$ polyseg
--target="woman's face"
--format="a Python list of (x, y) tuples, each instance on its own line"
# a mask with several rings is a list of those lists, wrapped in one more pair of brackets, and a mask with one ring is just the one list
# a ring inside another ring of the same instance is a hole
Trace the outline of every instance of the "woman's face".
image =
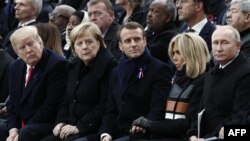
[(67, 27), (69, 34), (71, 32), (73, 28), (81, 23), (80, 19), (75, 15), (72, 15), (69, 20)]
[(81, 36), (77, 38), (74, 44), (74, 48), (76, 53), (81, 60), (87, 65), (95, 58), (100, 47), (100, 42), (94, 37), (92, 33), (88, 32), (86, 32)]
[(177, 70), (181, 70), (183, 66), (185, 63), (185, 61), (182, 55), (181, 55), (179, 50), (177, 46), (175, 45), (174, 44), (172, 55), (173, 53), (173, 62), (175, 65), (177, 69)]

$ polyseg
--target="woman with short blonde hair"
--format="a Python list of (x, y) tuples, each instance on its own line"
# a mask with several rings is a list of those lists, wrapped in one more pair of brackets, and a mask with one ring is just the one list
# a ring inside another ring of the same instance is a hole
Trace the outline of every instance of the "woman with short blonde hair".
[(201, 74), (205, 72), (206, 68), (206, 64), (209, 62), (210, 58), (208, 48), (205, 41), (198, 35), (191, 33), (185, 33), (177, 35), (173, 38), (169, 45), (169, 50), (168, 50), (171, 61), (174, 62), (174, 58), (173, 49), (175, 45), (178, 49), (180, 53), (180, 54), (184, 59), (182, 66), (183, 67), (185, 66), (186, 75), (192, 78), (194, 78)]

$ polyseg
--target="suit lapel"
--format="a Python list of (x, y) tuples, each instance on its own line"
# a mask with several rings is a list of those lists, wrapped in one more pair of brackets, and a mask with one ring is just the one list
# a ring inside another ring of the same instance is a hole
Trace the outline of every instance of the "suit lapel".
[(40, 76), (41, 72), (36, 70), (35, 68), (34, 72), (35, 71), (32, 75), (29, 81), (26, 86), (25, 88), (24, 86), (24, 89), (22, 97), (20, 102), (22, 103), (25, 99), (26, 97), (27, 99), (27, 97), (31, 92), (34, 87), (34, 86), (38, 81), (40, 78)]

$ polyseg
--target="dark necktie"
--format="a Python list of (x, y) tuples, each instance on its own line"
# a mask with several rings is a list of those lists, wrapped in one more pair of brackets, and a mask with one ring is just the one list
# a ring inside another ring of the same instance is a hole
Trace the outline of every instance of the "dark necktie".
[(186, 32), (195, 32), (195, 30), (190, 28), (191, 29), (186, 30)]

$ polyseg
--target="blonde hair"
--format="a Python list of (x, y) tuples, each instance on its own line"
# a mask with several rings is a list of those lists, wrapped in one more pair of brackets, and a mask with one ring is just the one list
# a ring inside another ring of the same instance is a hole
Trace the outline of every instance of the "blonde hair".
[[(96, 40), (100, 42), (100, 47), (106, 47), (104, 40), (102, 36), (102, 34), (98, 26), (95, 24), (91, 22), (86, 22), (82, 23), (78, 25), (71, 31), (70, 35), (70, 39), (72, 43), (73, 47), (75, 42), (78, 38), (79, 38), (85, 35), (86, 32), (88, 32), (92, 34), (95, 38)], [(74, 46), (73, 49), (74, 51)]]
[(19, 41), (23, 40), (29, 37), (31, 37), (37, 41), (40, 42), (42, 47), (43, 47), (43, 42), (41, 38), (38, 34), (36, 27), (32, 26), (25, 26), (21, 28), (20, 28), (13, 32), (11, 36), (10, 37), (11, 45), (12, 45), (15, 52), (17, 53), (16, 46), (17, 45), (16, 42)]
[(169, 45), (168, 53), (171, 60), (173, 61), (173, 48), (176, 47), (177, 47), (180, 52), (180, 55), (184, 58), (186, 75), (191, 78), (195, 78), (206, 71), (206, 66), (210, 59), (208, 48), (205, 41), (198, 35), (196, 35), (192, 33), (183, 33), (175, 36), (171, 41)]

